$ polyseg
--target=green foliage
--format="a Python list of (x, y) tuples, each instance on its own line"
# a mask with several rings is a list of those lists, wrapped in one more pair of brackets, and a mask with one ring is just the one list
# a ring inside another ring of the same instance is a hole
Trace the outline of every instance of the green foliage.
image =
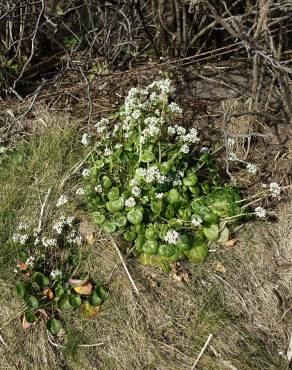
[(153, 83), (144, 89), (132, 89), (119, 112), (108, 119), (103, 118), (96, 126), (99, 135), (85, 173), (87, 205), (92, 212), (92, 220), (107, 233), (119, 233), (128, 242), (134, 242), (135, 253), (143, 264), (147, 263), (161, 266), (166, 269), (170, 262), (187, 259), (197, 262), (203, 261), (208, 253), (208, 241), (224, 241), (229, 233), (224, 221), (241, 213), (241, 208), (236, 203), (240, 198), (236, 189), (222, 184), (214, 156), (207, 150), (198, 145), (199, 140), (197, 131), (194, 127), (188, 132), (184, 127), (172, 123), (180, 118), (181, 110), (176, 103), (169, 103), (169, 96), (172, 91), (169, 79)]

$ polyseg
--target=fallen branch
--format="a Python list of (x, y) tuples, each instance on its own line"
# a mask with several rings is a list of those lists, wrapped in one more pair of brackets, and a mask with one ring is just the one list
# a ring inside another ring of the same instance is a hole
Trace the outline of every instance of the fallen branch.
[(210, 342), (213, 336), (212, 332), (207, 339), (204, 345), (195, 362), (191, 369), (192, 370), (194, 370), (196, 367), (198, 363)]
[(124, 260), (119, 248), (112, 237), (110, 235), (110, 239), (112, 243), (118, 254), (123, 266), (128, 277), (137, 295), (139, 295), (139, 291), (135, 284), (124, 261)]

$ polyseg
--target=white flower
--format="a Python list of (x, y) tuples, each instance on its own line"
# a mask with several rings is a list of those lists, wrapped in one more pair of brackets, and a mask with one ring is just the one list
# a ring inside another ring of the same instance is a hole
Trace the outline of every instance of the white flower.
[(168, 134), (171, 134), (172, 135), (176, 133), (176, 128), (173, 126), (169, 126), (167, 130), (168, 130)]
[(182, 126), (175, 125), (177, 126), (175, 126), (177, 134), (178, 135), (185, 135), (186, 131), (186, 129)]
[(149, 101), (153, 101), (157, 99), (157, 93), (156, 92), (152, 92), (150, 95), (149, 99), (151, 100)]
[(169, 232), (168, 230), (164, 239), (167, 243), (172, 244), (177, 244), (179, 242), (180, 238), (180, 234), (174, 230), (169, 230)]
[(84, 188), (78, 188), (75, 193), (77, 195), (84, 195), (85, 193)]
[(56, 246), (57, 244), (57, 239), (51, 238), (43, 237), (41, 241), (44, 247), (45, 245), (45, 247)]
[(280, 195), (281, 189), (278, 183), (274, 182), (272, 183), (270, 183), (269, 188), (270, 193), (271, 191), (271, 196), (274, 197), (276, 197)]
[(120, 143), (118, 143), (115, 145), (115, 149), (119, 149), (123, 147), (124, 146)]
[(134, 186), (131, 190), (132, 195), (136, 197), (139, 197), (141, 193), (141, 189), (137, 186)]
[(197, 216), (193, 216), (192, 219), (191, 223), (195, 226), (197, 227), (198, 226), (203, 222), (201, 218), (202, 217)]
[(52, 279), (55, 279), (62, 276), (62, 272), (60, 270), (56, 269), (56, 270), (51, 271), (50, 276), (51, 274)]
[(66, 195), (61, 195), (58, 199), (56, 205), (58, 207), (59, 207), (67, 203), (68, 203), (68, 199)]
[(136, 204), (136, 202), (134, 198), (132, 197), (128, 198), (125, 202), (125, 206), (131, 208), (135, 206)]
[(33, 267), (34, 262), (35, 258), (32, 256), (28, 258), (25, 263), (27, 265), (30, 267)]
[(65, 221), (67, 225), (71, 226), (73, 221), (74, 221), (74, 216), (70, 216), (68, 217), (67, 217), (66, 221)]
[(83, 168), (82, 175), (83, 177), (87, 177), (90, 176), (90, 169), (86, 168), (84, 170)]
[(110, 156), (112, 153), (112, 151), (108, 148), (107, 147), (104, 151), (104, 156)]
[(198, 134), (197, 130), (194, 128), (192, 128), (189, 133), (181, 137), (181, 139), (185, 142), (189, 143), (189, 144), (198, 142), (199, 141)]
[(172, 102), (168, 105), (168, 109), (173, 113), (181, 114), (182, 113), (182, 109), (174, 102)]
[(33, 236), (36, 237), (40, 234), (41, 230), (41, 229), (42, 228), (38, 227), (34, 229)]
[(14, 243), (18, 243), (22, 245), (25, 245), (29, 237), (29, 235), (25, 234), (13, 234), (12, 239)]
[(228, 147), (232, 148), (235, 144), (235, 142), (234, 138), (228, 137), (227, 142)]
[(190, 149), (188, 145), (186, 144), (182, 145), (182, 146), (180, 150), (180, 152), (185, 153), (185, 154), (189, 153)]
[(257, 167), (253, 164), (252, 163), (248, 163), (246, 167), (248, 173), (252, 173), (250, 174), (255, 175), (257, 171)]
[(102, 186), (101, 185), (97, 185), (94, 189), (97, 193), (102, 193), (103, 191)]
[(134, 178), (135, 179), (131, 179), (130, 182), (129, 181), (131, 187), (134, 187), (138, 185), (139, 184), (138, 180)]
[(156, 196), (157, 199), (162, 199), (164, 195), (164, 193), (157, 193)]
[(82, 136), (81, 143), (85, 146), (87, 146), (89, 144), (90, 140), (90, 135), (88, 133), (84, 133)]
[(141, 114), (140, 110), (136, 110), (132, 113), (132, 117), (137, 120), (140, 118)]
[(202, 147), (200, 150), (201, 153), (208, 153), (210, 151), (208, 147)]
[(58, 234), (60, 235), (62, 232), (64, 226), (64, 222), (62, 221), (60, 221), (56, 223), (53, 226), (53, 231), (54, 229), (57, 233)]
[(185, 172), (181, 170), (179, 171), (178, 172), (178, 176), (183, 177), (184, 177)]
[(173, 186), (181, 186), (182, 185), (182, 181), (180, 180), (174, 180), (173, 182)]
[(237, 157), (235, 153), (233, 152), (231, 152), (228, 157), (228, 160), (231, 161), (236, 161), (237, 159)]
[(18, 230), (23, 231), (27, 230), (28, 229), (28, 225), (25, 223), (21, 222), (18, 226)]
[(264, 218), (266, 215), (266, 210), (262, 207), (256, 207), (255, 209), (255, 213), (257, 217), (262, 218)]

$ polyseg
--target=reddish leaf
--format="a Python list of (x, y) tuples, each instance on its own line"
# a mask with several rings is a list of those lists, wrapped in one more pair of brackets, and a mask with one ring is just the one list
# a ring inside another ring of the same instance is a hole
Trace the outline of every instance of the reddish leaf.
[(86, 302), (81, 305), (81, 313), (84, 318), (89, 319), (95, 317), (98, 313), (100, 309), (100, 306), (93, 306), (87, 302)]
[(93, 287), (91, 283), (89, 282), (86, 283), (80, 286), (74, 287), (74, 289), (78, 294), (83, 295), (89, 295), (91, 292)]

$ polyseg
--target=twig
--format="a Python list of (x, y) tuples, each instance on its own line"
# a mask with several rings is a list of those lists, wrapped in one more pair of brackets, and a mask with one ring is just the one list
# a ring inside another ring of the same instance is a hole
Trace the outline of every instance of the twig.
[(118, 254), (123, 266), (128, 277), (137, 295), (139, 295), (139, 291), (135, 284), (124, 261), (124, 260), (119, 248), (112, 237), (110, 235), (110, 239), (112, 243)]
[(39, 218), (38, 229), (40, 232), (42, 225), (42, 221), (45, 208), (47, 201), (52, 189), (50, 188), (49, 188), (46, 195), (43, 203), (42, 204)]
[(1, 334), (0, 335), (0, 342), (6, 347), (8, 347), (7, 343), (5, 342)]
[(211, 333), (207, 339), (204, 345), (195, 362), (191, 369), (192, 370), (194, 370), (196, 367), (199, 361), (206, 349), (209, 344), (210, 340), (211, 341), (213, 334)]

